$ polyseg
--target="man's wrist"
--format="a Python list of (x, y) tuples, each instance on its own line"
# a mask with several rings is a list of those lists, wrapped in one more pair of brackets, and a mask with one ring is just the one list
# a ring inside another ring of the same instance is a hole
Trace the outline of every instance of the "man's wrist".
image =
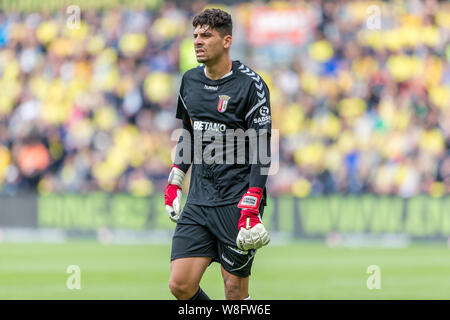
[(263, 189), (259, 187), (250, 187), (247, 192), (255, 193), (260, 195), (261, 197), (263, 194)]
[(242, 209), (241, 212), (241, 216), (242, 214), (253, 215), (259, 215), (259, 210), (253, 209)]
[(259, 207), (261, 199), (263, 195), (263, 193), (262, 188), (258, 187), (250, 187), (247, 191), (242, 197), (238, 204), (238, 207), (244, 210), (245, 209), (255, 210), (259, 213)]

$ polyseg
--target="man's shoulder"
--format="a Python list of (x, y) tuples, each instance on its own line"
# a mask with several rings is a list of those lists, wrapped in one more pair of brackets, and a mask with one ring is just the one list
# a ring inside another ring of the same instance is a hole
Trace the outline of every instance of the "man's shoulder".
[(201, 64), (196, 67), (190, 69), (186, 71), (183, 75), (183, 79), (187, 80), (194, 79), (198, 79), (200, 75), (203, 70), (204, 65), (202, 64)]
[(235, 62), (234, 60), (236, 73), (240, 80), (246, 82), (250, 84), (253, 83), (259, 84), (261, 83), (265, 83), (262, 77), (255, 71), (251, 68), (245, 64), (237, 60)]

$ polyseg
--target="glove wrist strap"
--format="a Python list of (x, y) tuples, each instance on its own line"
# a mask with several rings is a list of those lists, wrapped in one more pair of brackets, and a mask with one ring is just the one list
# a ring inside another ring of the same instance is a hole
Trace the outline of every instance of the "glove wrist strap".
[(238, 204), (238, 208), (245, 209), (252, 209), (258, 211), (261, 198), (262, 198), (262, 188), (253, 187), (248, 189), (247, 193), (243, 195), (243, 196)]

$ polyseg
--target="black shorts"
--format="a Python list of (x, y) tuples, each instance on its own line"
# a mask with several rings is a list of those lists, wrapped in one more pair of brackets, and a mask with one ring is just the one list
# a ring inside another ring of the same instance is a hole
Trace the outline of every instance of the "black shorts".
[[(237, 227), (240, 216), (240, 210), (236, 204), (214, 207), (201, 206), (190, 204), (186, 204), (177, 223), (172, 241), (171, 257), (171, 261), (176, 259), (190, 257), (211, 257), (213, 261), (220, 263), (227, 272), (240, 277), (249, 277), (256, 250), (252, 249), (247, 251), (240, 250), (236, 244), (236, 238), (239, 232)], [(260, 214), (262, 215), (264, 206), (260, 205)]]

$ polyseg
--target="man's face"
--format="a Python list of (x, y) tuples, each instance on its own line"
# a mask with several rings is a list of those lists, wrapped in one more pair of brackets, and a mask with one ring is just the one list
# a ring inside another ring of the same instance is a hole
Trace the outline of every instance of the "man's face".
[(200, 63), (214, 62), (224, 54), (231, 44), (231, 37), (229, 34), (222, 38), (217, 30), (213, 29), (206, 25), (201, 26), (197, 26), (195, 29), (193, 34), (194, 38), (194, 45), (197, 61)]

